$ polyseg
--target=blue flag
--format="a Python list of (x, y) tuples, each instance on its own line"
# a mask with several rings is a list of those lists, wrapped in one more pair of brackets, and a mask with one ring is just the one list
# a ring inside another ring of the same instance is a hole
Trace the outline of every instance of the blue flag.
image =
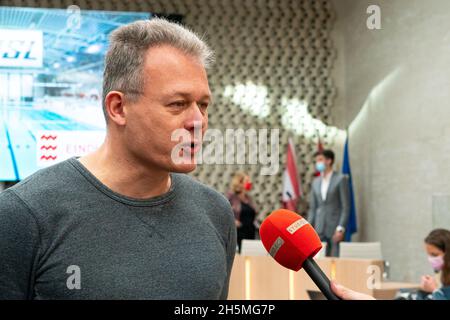
[(350, 166), (350, 162), (348, 146), (348, 134), (347, 137), (344, 149), (344, 157), (343, 162), (342, 173), (347, 175), (349, 177), (348, 181), (349, 185), (350, 207), (350, 213), (347, 227), (346, 228), (345, 241), (351, 241), (351, 237), (353, 233), (357, 232), (357, 224), (356, 211), (354, 199), (351, 170)]

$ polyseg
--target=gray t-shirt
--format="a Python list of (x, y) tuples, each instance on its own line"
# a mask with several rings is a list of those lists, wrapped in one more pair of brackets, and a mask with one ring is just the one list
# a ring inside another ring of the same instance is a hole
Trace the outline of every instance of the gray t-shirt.
[(172, 186), (168, 192), (160, 196), (142, 200), (130, 198), (114, 192), (101, 183), (75, 157), (37, 172), (20, 183), (0, 194), (0, 299), (226, 299), (236, 245), (236, 231), (231, 206), (223, 195), (183, 174), (171, 174)]

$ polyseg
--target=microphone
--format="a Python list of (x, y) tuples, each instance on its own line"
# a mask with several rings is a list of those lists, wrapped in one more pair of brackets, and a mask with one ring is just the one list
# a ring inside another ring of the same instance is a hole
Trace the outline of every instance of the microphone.
[(330, 281), (313, 259), (313, 257), (322, 249), (322, 244), (318, 235), (314, 229), (304, 218), (292, 211), (284, 209), (278, 209), (270, 214), (263, 222), (260, 227), (260, 237), (265, 248), (276, 261), (283, 266), (294, 271), (299, 271), (302, 267), (328, 300), (342, 300), (331, 291)]

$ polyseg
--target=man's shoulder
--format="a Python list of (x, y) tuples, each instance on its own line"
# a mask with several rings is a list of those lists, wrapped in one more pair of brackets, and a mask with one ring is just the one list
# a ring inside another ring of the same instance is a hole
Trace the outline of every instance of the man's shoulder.
[(225, 195), (224, 195), (218, 191), (211, 187), (186, 174), (175, 174), (181, 183), (185, 191), (190, 189), (193, 197), (207, 197), (208, 200), (229, 205), (229, 202)]
[(320, 177), (322, 176), (315, 176), (312, 181), (312, 184), (315, 185), (319, 184), (322, 178)]
[(56, 164), (39, 170), (7, 190), (25, 204), (31, 208), (38, 207), (46, 207), (46, 203), (49, 206), (55, 206), (58, 200), (61, 200), (63, 196), (70, 196), (77, 188), (76, 184), (80, 184), (76, 180), (78, 177), (73, 166), (69, 163), (69, 159)]
[(68, 181), (73, 178), (73, 172), (70, 164), (68, 159), (57, 164), (39, 170), (29, 176), (12, 187), (10, 189), (14, 191), (18, 195), (24, 194), (35, 191), (37, 189), (43, 191), (49, 189), (60, 189), (62, 185), (66, 185)]
[(185, 174), (174, 174), (178, 180), (178, 185), (180, 189), (180, 192), (189, 197), (190, 201), (194, 201), (198, 205), (207, 209), (210, 215), (230, 216), (234, 216), (232, 210), (229, 200), (222, 193), (190, 176)]
[(333, 174), (339, 181), (343, 180), (347, 180), (349, 176), (347, 176), (349, 175), (338, 171), (334, 171)]
[(25, 210), (26, 212), (27, 208), (24, 203), (21, 199), (13, 189), (14, 188), (10, 188), (0, 192), (0, 215), (4, 212), (17, 212)]

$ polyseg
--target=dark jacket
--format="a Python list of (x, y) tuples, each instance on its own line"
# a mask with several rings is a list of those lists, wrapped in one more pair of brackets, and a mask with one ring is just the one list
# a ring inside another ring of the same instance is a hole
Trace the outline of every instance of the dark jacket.
[(433, 292), (432, 296), (433, 300), (450, 300), (450, 286), (445, 286), (447, 287), (442, 287), (434, 292)]
[(432, 293), (426, 293), (420, 290), (418, 293), (416, 300), (450, 300), (450, 286), (446, 286), (440, 288), (436, 290)]
[(322, 177), (315, 178), (313, 181), (310, 196), (310, 207), (308, 215), (308, 220), (320, 236), (331, 238), (336, 230), (337, 226), (347, 227), (348, 218), (350, 213), (349, 206), (350, 199), (348, 185), (348, 176), (334, 171), (330, 181), (326, 200), (322, 200), (321, 189), (322, 181)]

